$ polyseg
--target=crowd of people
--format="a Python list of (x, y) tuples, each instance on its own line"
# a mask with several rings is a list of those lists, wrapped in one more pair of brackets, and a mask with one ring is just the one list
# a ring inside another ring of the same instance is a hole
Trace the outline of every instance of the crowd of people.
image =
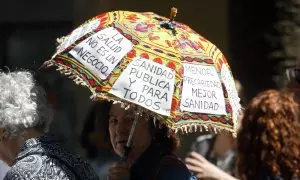
[[(64, 146), (63, 139), (47, 132), (52, 121), (52, 113), (46, 99), (45, 92), (35, 81), (33, 75), (26, 71), (0, 72), (0, 159), (10, 167), (5, 175), (4, 180), (17, 179), (107, 179), (111, 180), (126, 179), (172, 179), (176, 180), (203, 179), (239, 179), (246, 180), (259, 179), (263, 180), (300, 179), (300, 143), (299, 106), (291, 91), (267, 90), (260, 93), (249, 102), (244, 111), (237, 138), (233, 138), (231, 134), (227, 133), (200, 135), (191, 146), (191, 152), (182, 160), (175, 153), (179, 147), (180, 141), (177, 135), (170, 132), (168, 128), (158, 122), (154, 123), (152, 116), (145, 114), (136, 115), (136, 110), (132, 108), (126, 109), (120, 104), (113, 104), (109, 102), (102, 101), (95, 104), (87, 120), (82, 132), (81, 141), (82, 146), (87, 149), (88, 155), (87, 161), (68, 151)], [(133, 136), (131, 149), (128, 157), (124, 160), (124, 147), (127, 141), (134, 118), (143, 119), (138, 121), (136, 131)], [(5, 170), (1, 165), (1, 172)]]

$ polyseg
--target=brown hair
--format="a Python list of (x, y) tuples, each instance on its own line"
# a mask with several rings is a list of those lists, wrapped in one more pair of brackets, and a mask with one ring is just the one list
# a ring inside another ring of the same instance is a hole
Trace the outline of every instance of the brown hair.
[[(158, 122), (159, 121), (154, 122), (153, 117), (149, 119), (150, 132), (153, 136), (153, 141), (157, 143), (163, 144), (165, 148), (167, 148), (169, 152), (174, 152), (179, 148), (180, 144), (180, 140), (177, 135), (169, 130), (169, 128), (162, 124)], [(113, 103), (105, 101), (96, 102), (98, 103), (98, 119), (98, 126), (101, 126), (102, 131), (105, 131), (106, 137), (107, 140), (110, 141), (108, 128), (109, 130), (109, 122), (108, 124), (109, 115), (108, 113), (110, 108), (112, 104)]]
[(298, 106), (290, 94), (273, 90), (268, 90), (258, 94), (255, 98), (253, 98), (245, 111), (240, 131), (238, 135), (238, 150), (239, 160), (238, 164), (240, 177), (242, 179), (257, 179), (261, 172), (262, 171), (269, 171), (275, 176), (280, 176), (286, 179), (291, 179), (295, 176), (299, 177), (300, 173), (300, 139), (299, 135), (300, 129), (298, 119)]
[(180, 140), (178, 136), (172, 131), (169, 130), (169, 128), (162, 124), (158, 122), (154, 122), (153, 123), (151, 119), (149, 123), (151, 131), (152, 129), (153, 140), (154, 142), (162, 144), (170, 152), (175, 152), (180, 146)]

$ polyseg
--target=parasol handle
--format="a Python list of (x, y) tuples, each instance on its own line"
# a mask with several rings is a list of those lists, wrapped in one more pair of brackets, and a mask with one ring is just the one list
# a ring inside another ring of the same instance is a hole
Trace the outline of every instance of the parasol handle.
[(127, 159), (130, 151), (131, 149), (132, 148), (127, 146), (127, 144), (124, 148), (124, 154), (122, 158), (122, 161), (125, 162), (126, 162)]
[(136, 125), (138, 121), (139, 117), (139, 113), (136, 113), (134, 121), (132, 125), (128, 139), (125, 147), (124, 148), (124, 154), (122, 158), (122, 161), (126, 161), (128, 157), (130, 150), (131, 150), (132, 138), (135, 131)]

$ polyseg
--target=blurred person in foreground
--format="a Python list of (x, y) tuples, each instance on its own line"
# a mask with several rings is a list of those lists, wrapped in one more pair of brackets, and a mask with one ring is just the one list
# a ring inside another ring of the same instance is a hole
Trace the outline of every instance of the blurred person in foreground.
[(243, 180), (251, 180), (255, 179), (260, 180), (294, 180), (299, 179), (300, 175), (300, 128), (298, 120), (299, 118), (299, 107), (291, 95), (284, 92), (280, 92), (276, 90), (268, 90), (258, 94), (257, 96), (253, 98), (246, 109), (242, 122), (241, 129), (238, 135), (238, 154), (239, 160), (238, 165), (239, 177)]
[(19, 179), (42, 179), (49, 180), (53, 179), (68, 180), (93, 180), (98, 178), (90, 166), (78, 157), (71, 154), (63, 148), (63, 142), (58, 138), (53, 135), (46, 133), (52, 120), (52, 112), (47, 103), (45, 93), (43, 89), (35, 84), (32, 74), (26, 71), (7, 72), (0, 72), (0, 155), (0, 159), (12, 167), (5, 176), (4, 180)]
[[(232, 176), (237, 176), (236, 169), (236, 161), (237, 157), (236, 152), (236, 139), (229, 133), (223, 132), (216, 135), (211, 134), (199, 136), (193, 144), (192, 143), (191, 151), (186, 158), (185, 161), (189, 170), (193, 172), (198, 178), (207, 179), (236, 179)], [(239, 95), (241, 98), (241, 103), (242, 105), (244, 101), (242, 87), (241, 83), (237, 80), (235, 80), (235, 84)]]
[(229, 180), (234, 179), (233, 175), (235, 175), (236, 165), (235, 139), (228, 133), (223, 132), (216, 136), (210, 135), (206, 135), (198, 137), (196, 142), (192, 145), (192, 152), (186, 157), (185, 161), (187, 166), (189, 170), (195, 174), (197, 178), (206, 179), (225, 179)]

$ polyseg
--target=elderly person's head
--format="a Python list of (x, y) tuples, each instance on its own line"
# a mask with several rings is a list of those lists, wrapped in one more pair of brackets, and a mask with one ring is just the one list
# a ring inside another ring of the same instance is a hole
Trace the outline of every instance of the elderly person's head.
[(288, 94), (274, 90), (269, 90), (261, 93), (252, 99), (245, 111), (240, 131), (238, 135), (238, 151), (240, 160), (239, 161), (239, 173), (242, 179), (259, 179), (264, 174), (268, 173), (274, 176), (280, 176), (285, 179), (292, 179), (293, 176), (300, 176), (300, 129), (298, 121), (297, 123), (299, 109), (298, 105), (294, 100), (292, 96)]
[(28, 139), (41, 136), (48, 128), (52, 118), (52, 114), (47, 102), (44, 90), (40, 87), (36, 85), (32, 74), (26, 71), (20, 71), (4, 73), (0, 71), (0, 159), (10, 165), (12, 164), (18, 153), (23, 143)]

